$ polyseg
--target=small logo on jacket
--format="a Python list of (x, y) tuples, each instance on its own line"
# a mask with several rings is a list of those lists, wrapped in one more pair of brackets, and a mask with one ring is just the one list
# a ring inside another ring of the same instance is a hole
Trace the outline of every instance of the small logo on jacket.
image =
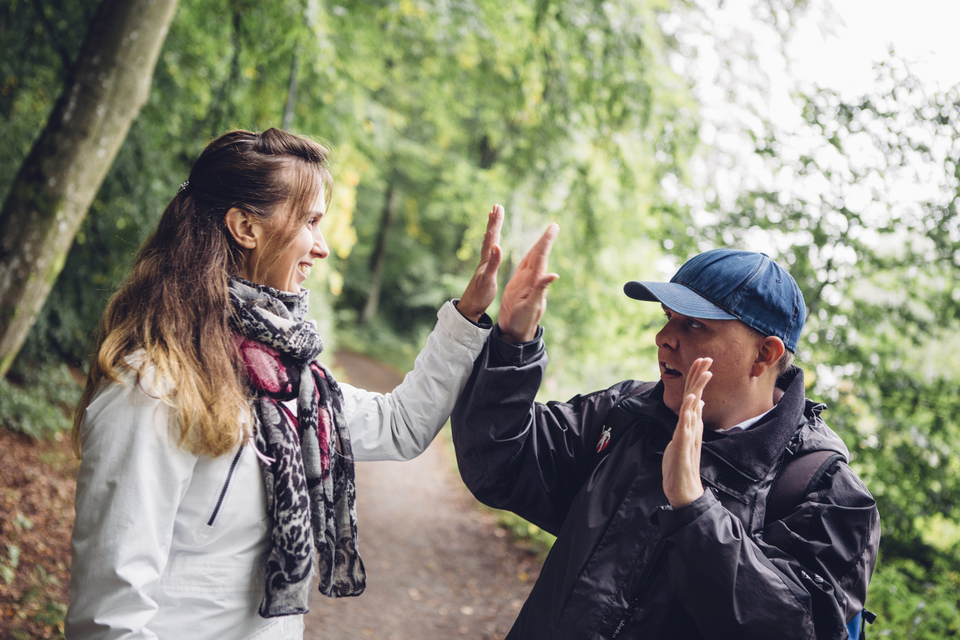
[(599, 453), (608, 446), (611, 438), (611, 432), (609, 427), (605, 427), (598, 442), (596, 450), (598, 454)]

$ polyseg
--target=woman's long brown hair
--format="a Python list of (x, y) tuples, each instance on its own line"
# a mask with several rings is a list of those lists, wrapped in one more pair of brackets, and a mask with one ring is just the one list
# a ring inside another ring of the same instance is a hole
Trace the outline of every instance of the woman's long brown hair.
[[(332, 184), (326, 148), (313, 141), (272, 128), (259, 134), (233, 130), (211, 142), (194, 163), (187, 186), (170, 202), (151, 237), (142, 245), (127, 280), (110, 299), (100, 324), (96, 354), (91, 362), (85, 390), (75, 413), (72, 437), (75, 452), (81, 456), (81, 427), (87, 407), (105, 381), (119, 382), (122, 369), (135, 369), (137, 384), (152, 366), (157, 383), (149, 387), (174, 410), (175, 437), (180, 447), (199, 455), (219, 456), (229, 452), (250, 436), (243, 420), (249, 413), (246, 386), (239, 368), (230, 325), (231, 310), (227, 288), (229, 275), (241, 273), (243, 255), (223, 221), (230, 208), (241, 208), (280, 229), (280, 241), (291, 236), (322, 190), (329, 204)], [(290, 220), (272, 220), (275, 213), (289, 204)], [(144, 357), (127, 358), (141, 351)]]

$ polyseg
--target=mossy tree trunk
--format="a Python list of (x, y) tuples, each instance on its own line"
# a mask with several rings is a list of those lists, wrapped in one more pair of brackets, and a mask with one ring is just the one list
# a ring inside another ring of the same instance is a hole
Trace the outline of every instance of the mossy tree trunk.
[(147, 98), (156, 62), (177, 5), (177, 0), (103, 0), (92, 20), (72, 70), (44, 128), (19, 171), (0, 213), (0, 377), (6, 374), (60, 272), (77, 231), (132, 124)]

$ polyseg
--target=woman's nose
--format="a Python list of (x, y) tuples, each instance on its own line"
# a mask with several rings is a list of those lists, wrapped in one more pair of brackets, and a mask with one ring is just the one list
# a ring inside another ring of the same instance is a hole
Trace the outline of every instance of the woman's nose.
[(329, 249), (322, 234), (318, 232), (314, 237), (313, 253), (321, 259), (323, 259), (329, 256)]

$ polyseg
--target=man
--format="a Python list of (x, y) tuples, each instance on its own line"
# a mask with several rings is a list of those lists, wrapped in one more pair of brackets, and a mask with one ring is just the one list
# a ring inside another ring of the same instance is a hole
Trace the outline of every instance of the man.
[[(846, 624), (862, 610), (879, 543), (879, 518), (873, 498), (847, 465), (848, 451), (820, 417), (823, 406), (805, 399), (802, 370), (790, 364), (805, 320), (805, 305), (794, 278), (763, 254), (718, 249), (691, 258), (669, 283), (629, 282), (624, 289), (630, 298), (661, 303), (667, 319), (657, 338), (661, 377), (655, 384), (627, 380), (602, 391), (545, 406), (534, 402), (547, 361), (538, 323), (544, 311), (546, 288), (558, 275), (546, 272), (548, 253), (559, 228), (551, 226), (520, 266), (504, 292), (498, 322), (452, 415), (453, 434), (461, 475), (477, 499), (491, 506), (513, 511), (558, 537), (537, 581), (507, 639), (720, 639), (847, 638)], [(802, 486), (786, 506), (771, 497), (781, 473), (818, 450), (824, 463), (802, 478)]]

